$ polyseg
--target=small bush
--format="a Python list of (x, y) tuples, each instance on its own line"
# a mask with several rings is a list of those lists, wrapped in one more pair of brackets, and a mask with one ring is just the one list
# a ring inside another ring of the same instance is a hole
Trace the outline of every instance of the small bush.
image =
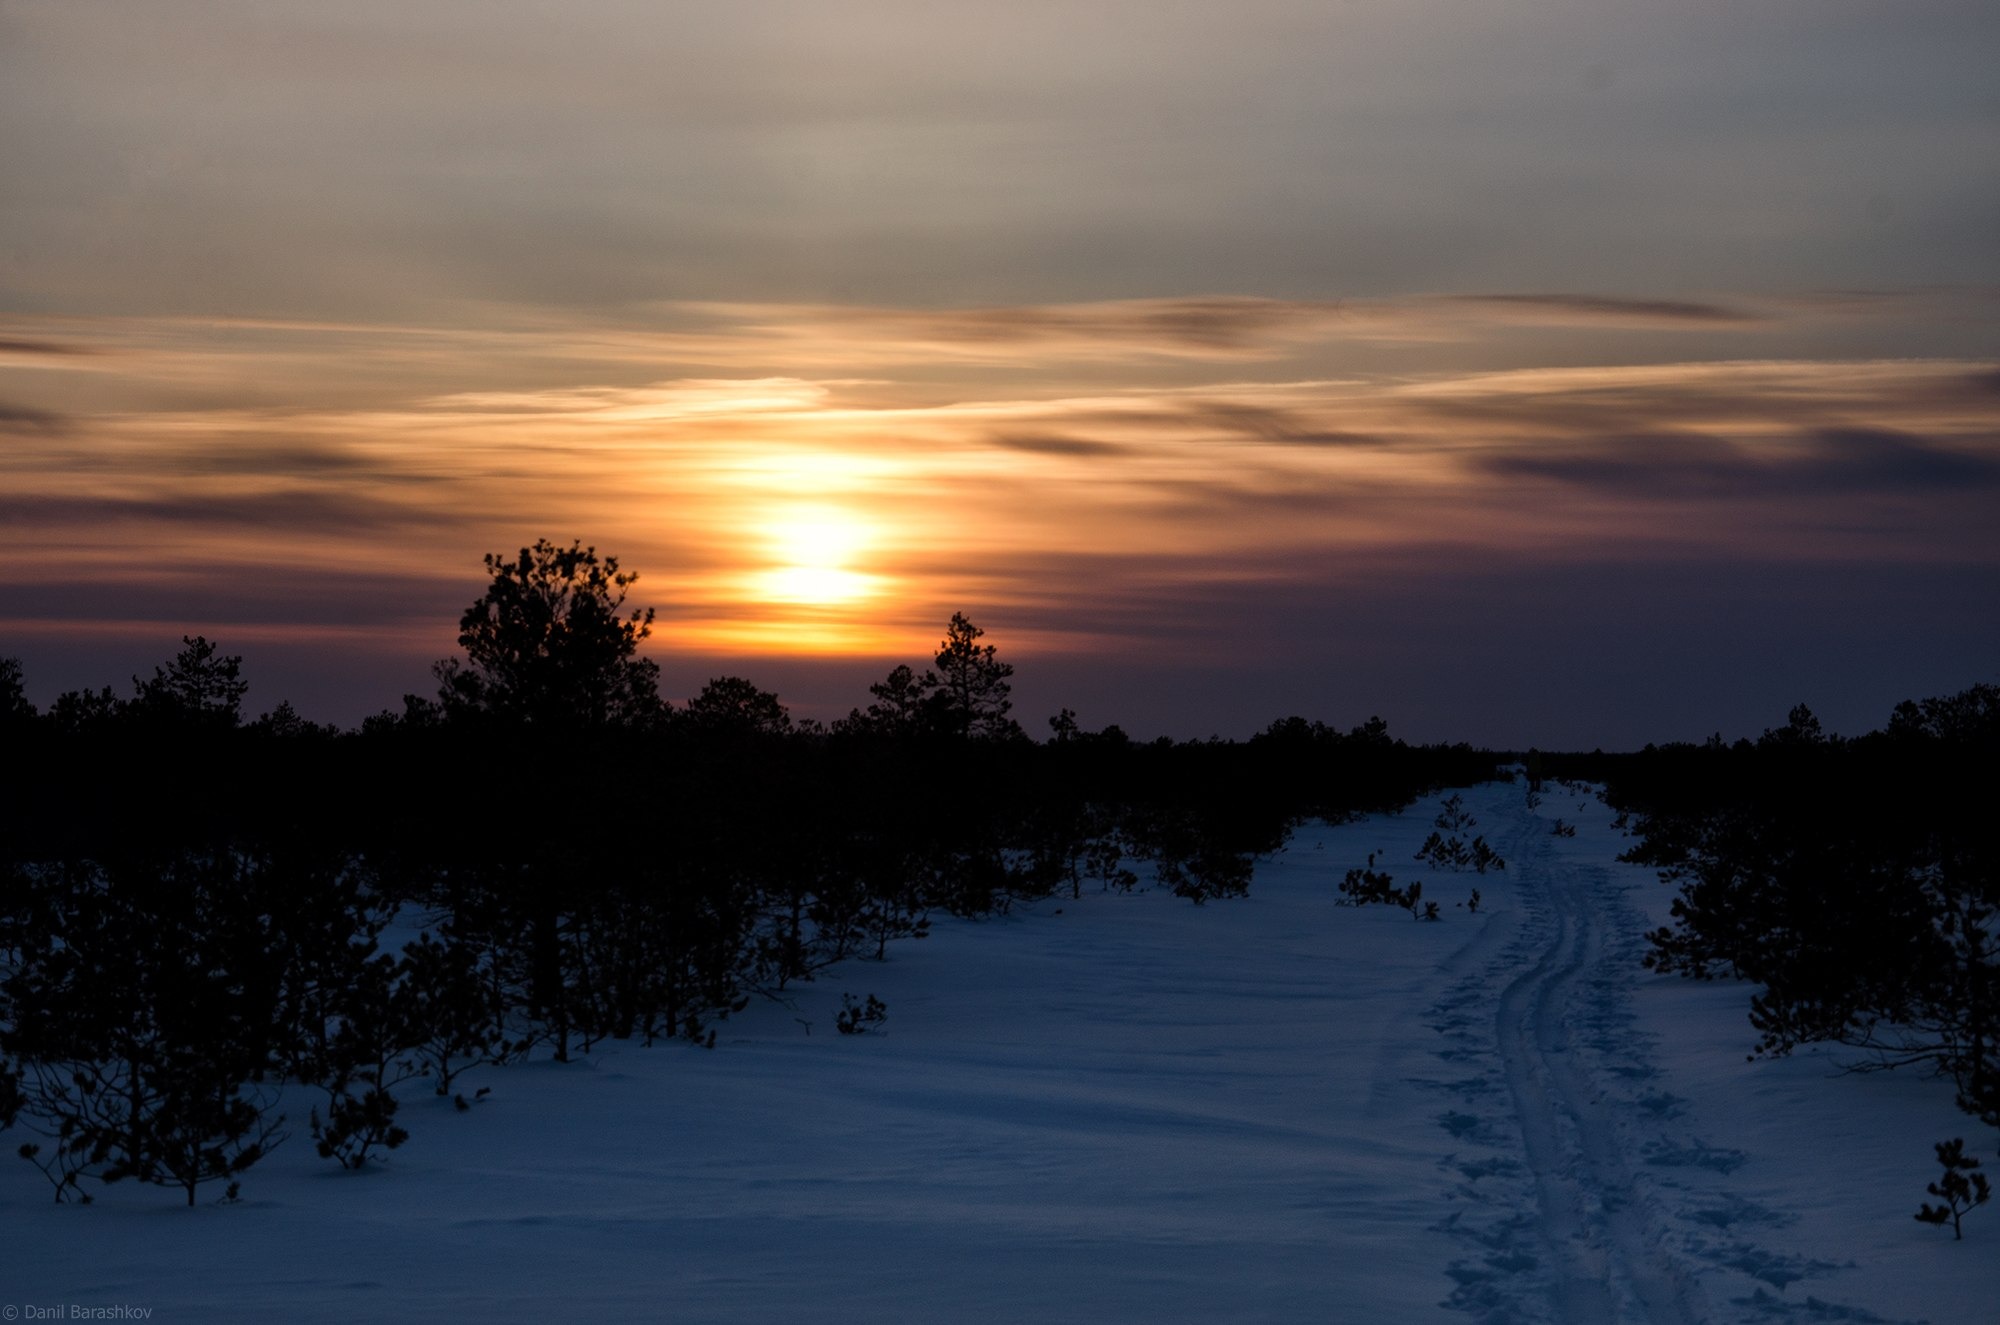
[(873, 994), (866, 995), (865, 1003), (857, 1003), (851, 994), (842, 994), (843, 1009), (835, 1018), (836, 1030), (843, 1035), (856, 1035), (866, 1033), (886, 1021), (886, 1005)]
[(1941, 1205), (1923, 1204), (1914, 1217), (1919, 1221), (1941, 1227), (1948, 1222), (1952, 1225), (1956, 1240), (1962, 1240), (1962, 1215), (1972, 1209), (1988, 1202), (1991, 1196), (1989, 1180), (1982, 1174), (1974, 1172), (1980, 1165), (1978, 1158), (1965, 1155), (1963, 1138), (1936, 1143), (1934, 1148), (1944, 1171), (1940, 1179), (1927, 1185), (1927, 1192), (1945, 1202)]
[(1477, 821), (1464, 807), (1462, 796), (1455, 794), (1443, 800), (1440, 814), (1434, 820), (1435, 827), (1448, 833), (1456, 833), (1477, 825)]

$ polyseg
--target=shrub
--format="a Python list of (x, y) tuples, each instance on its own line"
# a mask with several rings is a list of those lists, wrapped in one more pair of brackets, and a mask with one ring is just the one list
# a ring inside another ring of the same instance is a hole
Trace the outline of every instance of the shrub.
[(1948, 1221), (1954, 1227), (1955, 1240), (1962, 1240), (1962, 1218), (1964, 1213), (1991, 1200), (1990, 1185), (1985, 1175), (1975, 1172), (1980, 1163), (1978, 1158), (1964, 1155), (1962, 1138), (1934, 1144), (1937, 1157), (1944, 1170), (1940, 1179), (1927, 1185), (1927, 1192), (1945, 1202), (1941, 1205), (1923, 1204), (1914, 1217), (1919, 1221), (1942, 1227)]

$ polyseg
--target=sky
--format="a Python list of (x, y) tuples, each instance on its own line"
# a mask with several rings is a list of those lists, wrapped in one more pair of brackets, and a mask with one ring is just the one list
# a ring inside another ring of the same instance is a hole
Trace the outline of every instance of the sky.
[(1878, 726), (1896, 701), (2000, 678), (2000, 12), (1987, 0), (1280, 0), (1011, 3), (364, 0), (0, 0), (0, 598), (0, 653), (23, 659), (33, 700), (148, 673), (197, 631), (244, 656), (253, 710), (290, 698), (306, 715), (347, 724), (430, 688), (490, 553), (581, 539), (638, 573), (670, 699), (721, 673), (748, 675), (811, 717), (838, 717), (896, 662), (922, 662), (960, 610), (1015, 664), (1018, 714), (1033, 732), (1061, 705), (1143, 736), (1241, 736), (1289, 713), (1349, 726), (1379, 712), (1407, 739), (1611, 749), (1774, 727), (1801, 701), (1842, 732)]

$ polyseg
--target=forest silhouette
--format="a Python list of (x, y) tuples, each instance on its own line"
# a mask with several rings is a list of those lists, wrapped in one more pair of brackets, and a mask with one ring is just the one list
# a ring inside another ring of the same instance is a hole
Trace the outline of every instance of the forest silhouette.
[[(6, 734), (5, 902), (0, 922), (0, 1118), (34, 1135), (21, 1152), (47, 1175), (58, 1200), (86, 1196), (85, 1178), (228, 1190), (286, 1134), (305, 1130), (326, 1158), (353, 1167), (402, 1143), (396, 1089), (419, 1079), (462, 1102), (461, 1073), (543, 1052), (562, 1062), (609, 1039), (715, 1045), (717, 1023), (843, 959), (886, 959), (893, 941), (923, 937), (931, 915), (992, 916), (1028, 899), (1153, 883), (1197, 904), (1246, 892), (1254, 863), (1305, 817), (1349, 818), (1493, 775), (1497, 757), (1465, 747), (1410, 747), (1374, 719), (1347, 732), (1293, 717), (1247, 742), (1135, 742), (1115, 727), (1088, 732), (1064, 709), (1038, 742), (1012, 717), (1011, 666), (965, 615), (953, 615), (928, 666), (898, 666), (839, 722), (794, 721), (776, 695), (739, 676), (717, 677), (681, 706), (660, 697), (657, 665), (638, 654), (653, 613), (625, 605), (635, 577), (590, 547), (543, 542), (486, 560), (489, 585), (460, 618), (459, 653), (435, 666), (436, 689), (344, 731), (306, 721), (287, 703), (246, 721), (241, 660), (200, 635), (122, 698), (109, 688), (65, 692), (42, 714), (26, 702), (19, 663), (0, 665), (0, 719)], [(305, 1086), (316, 1100), (305, 1120), (280, 1115), (280, 1087)], [(843, 1030), (880, 1013), (863, 1003)]]
[[(489, 584), (459, 619), (458, 653), (434, 666), (435, 688), (346, 731), (312, 723), (284, 704), (246, 721), (241, 660), (198, 635), (130, 692), (71, 690), (38, 713), (16, 660), (0, 660), (0, 794), (0, 1123), (64, 1201), (120, 1178), (229, 1194), (272, 1146), (302, 1130), (326, 1160), (357, 1168), (405, 1142), (397, 1094), (427, 1087), (468, 1107), (464, 1075), (540, 1054), (564, 1062), (609, 1040), (715, 1046), (719, 1022), (844, 960), (886, 960), (895, 942), (923, 938), (934, 914), (983, 918), (1035, 899), (1153, 886), (1198, 905), (1247, 893), (1255, 864), (1303, 822), (1398, 810), (1426, 792), (1511, 776), (1512, 754), (1394, 740), (1378, 717), (1346, 730), (1290, 716), (1245, 741), (1135, 741), (1115, 727), (1089, 732), (1064, 708), (1034, 740), (1013, 715), (1010, 665), (967, 617), (954, 613), (928, 665), (898, 665), (838, 722), (795, 721), (777, 695), (740, 676), (716, 677), (682, 705), (661, 698), (657, 665), (640, 654), (653, 612), (626, 604), (636, 578), (590, 547), (542, 542), (485, 561)], [(1646, 961), (1660, 971), (1754, 981), (1754, 1053), (1829, 1040), (1951, 1077), (1965, 1111), (2000, 1126), (1997, 839), (1987, 826), (2000, 734), (2000, 688), (1899, 705), (1884, 730), (1848, 740), (1828, 734), (1803, 705), (1759, 740), (1526, 757), (1526, 795), (1568, 778), (1598, 782), (1638, 841), (1626, 858), (1653, 865), (1682, 890)], [(1441, 912), (1372, 861), (1341, 885), (1344, 903), (1392, 902), (1433, 921)], [(1486, 844), (1433, 835), (1418, 859), (1438, 868), (1504, 868)], [(863, 1032), (886, 1011), (875, 998), (846, 1006), (836, 1029)]]

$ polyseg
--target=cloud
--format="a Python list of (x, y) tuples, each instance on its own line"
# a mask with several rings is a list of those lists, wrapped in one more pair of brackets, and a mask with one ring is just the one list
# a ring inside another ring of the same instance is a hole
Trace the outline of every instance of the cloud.
[(862, 305), (691, 302), (656, 305), (663, 318), (697, 321), (662, 336), (658, 348), (699, 354), (704, 337), (739, 354), (787, 346), (815, 360), (831, 357), (1009, 362), (1031, 353), (1063, 355), (1090, 362), (1136, 359), (1254, 361), (1285, 357), (1315, 346), (1351, 343), (1422, 345), (1472, 340), (1494, 325), (1633, 331), (1757, 332), (1776, 324), (1776, 317), (1715, 303), (1592, 295), (1446, 294), (1332, 300), (1229, 296), (1134, 299), (934, 309)]
[(1769, 471), (1729, 441), (1697, 433), (1605, 437), (1589, 447), (1533, 452), (1515, 450), (1478, 457), (1474, 462), (1488, 472), (1505, 477), (1541, 479), (1638, 498), (1671, 497), (1680, 499), (1740, 495), (1761, 490)]
[(48, 435), (60, 434), (68, 430), (69, 422), (65, 417), (55, 412), (0, 402), (0, 434), (10, 433)]
[(606, 387), (562, 388), (539, 391), (500, 391), (457, 393), (434, 398), (429, 404), (437, 409), (503, 413), (532, 413), (586, 415), (633, 421), (809, 409), (827, 403), (830, 384), (775, 377), (770, 378), (684, 379), (626, 388)]
[(214, 444), (170, 449), (160, 457), (160, 467), (187, 476), (235, 478), (296, 478), (322, 482), (363, 481), (370, 483), (419, 484), (440, 482), (442, 476), (422, 471), (384, 456), (366, 454), (352, 445), (233, 435)]
[(112, 523), (143, 521), (221, 530), (252, 530), (294, 536), (321, 533), (373, 532), (396, 526), (454, 524), (465, 518), (459, 512), (427, 506), (418, 509), (352, 491), (288, 491), (230, 494), (192, 494), (176, 496), (90, 497), (19, 495), (0, 497), (0, 518), (21, 526), (93, 528)]
[(1875, 360), (1871, 361), (1753, 360), (1522, 370), (1473, 374), (1439, 373), (1410, 383), (1395, 394), (1415, 418), (1427, 416), (1432, 424), (1491, 438), (1573, 436), (1577, 438), (1690, 430), (1744, 436), (1817, 427), (1882, 425), (1910, 431), (1984, 434), (1992, 429), (1992, 404), (1968, 385), (1976, 370), (1964, 361)]
[(1126, 455), (1131, 450), (1128, 446), (1075, 436), (1044, 433), (990, 433), (982, 439), (985, 444), (1011, 450), (1043, 455), (1074, 457), (1096, 457)]
[(1497, 321), (1531, 324), (1576, 325), (1665, 330), (1747, 329), (1769, 324), (1770, 318), (1718, 303), (1663, 299), (1628, 298), (1586, 294), (1518, 294), (1441, 295), (1440, 302), (1490, 316)]
[(221, 562), (192, 561), (92, 577), (58, 574), (30, 583), (0, 583), (0, 621), (73, 622), (80, 626), (115, 628), (128, 621), (177, 623), (184, 628), (197, 623), (222, 622), (261, 626), (299, 625), (342, 628), (426, 624), (448, 641), (457, 611), (479, 591), (464, 574), (385, 574), (330, 565), (309, 578), (285, 566), (246, 566)]
[(1385, 445), (1384, 437), (1352, 429), (1328, 426), (1323, 415), (1316, 418), (1312, 412), (1244, 402), (1189, 400), (1180, 406), (1188, 420), (1202, 427), (1212, 427), (1227, 435), (1260, 442), (1297, 446), (1327, 446), (1356, 447)]
[(1944, 491), (2000, 485), (2000, 455), (1953, 450), (1921, 437), (1881, 428), (1831, 428), (1798, 432), (1777, 442), (1752, 447), (1702, 433), (1663, 433), (1599, 438), (1584, 446), (1568, 446), (1543, 451), (1517, 450), (1478, 457), (1475, 463), (1493, 474), (1549, 480), (1634, 498), (1696, 499)]
[(54, 341), (8, 337), (0, 337), (0, 356), (13, 355), (28, 357), (55, 357), (62, 358), (94, 355), (103, 352), (94, 348)]
[[(477, 589), (479, 554), (541, 535), (594, 543), (644, 575), (664, 654), (893, 651), (960, 608), (996, 617), (1042, 650), (1132, 650), (1147, 639), (1185, 661), (1291, 628), (1276, 620), (1219, 630), (1246, 597), (1317, 621), (1367, 585), (1484, 564), (1567, 566), (1610, 556), (2000, 562), (1990, 524), (2000, 407), (1990, 362), (1963, 360), (1637, 362), (1566, 368), (1364, 371), (1345, 362), (1360, 336), (1461, 335), (1504, 348), (1491, 308), (1430, 299), (1348, 304), (1157, 299), (964, 310), (741, 306), (426, 331), (415, 361), (385, 351), (358, 405), (323, 374), (371, 352), (365, 327), (122, 324), (108, 330), (116, 374), (38, 375), (15, 409), (63, 419), (65, 432), (0, 449), (0, 526), (13, 530), (27, 576), (62, 580), (65, 547), (87, 538), (108, 596), (145, 621), (195, 603), (161, 566), (215, 568), (204, 620), (225, 620), (233, 582), (262, 605), (286, 577), (434, 572), (453, 588), (440, 621)], [(804, 513), (853, 531), (853, 571), (874, 588), (853, 603), (785, 606), (758, 588), (786, 553), (777, 531)], [(1506, 317), (1607, 317), (1594, 343), (1624, 346), (1616, 318), (1703, 321), (1697, 311), (1615, 308), (1550, 295), (1559, 305), (1503, 303)], [(132, 373), (157, 373), (164, 403), (92, 404)], [(301, 596), (297, 622), (368, 615)]]
[(1976, 453), (1947, 449), (1921, 437), (1880, 428), (1826, 428), (1811, 434), (1818, 452), (1800, 464), (1816, 477), (1820, 487), (1836, 490), (1951, 490), (1963, 487), (1985, 488), (2000, 483), (2000, 434), (1988, 439), (1987, 452)]
[(1324, 340), (1367, 323), (1371, 314), (1346, 303), (1229, 296), (1140, 299), (932, 309), (872, 305), (684, 303), (659, 306), (663, 315), (706, 318), (709, 332), (697, 327), (681, 332), (675, 344), (688, 345), (713, 332), (744, 349), (792, 347), (813, 356), (832, 352), (887, 361), (916, 359), (982, 362), (1018, 361), (1025, 354), (1061, 354), (1091, 361), (1143, 358), (1231, 360), (1269, 358), (1295, 345)]

